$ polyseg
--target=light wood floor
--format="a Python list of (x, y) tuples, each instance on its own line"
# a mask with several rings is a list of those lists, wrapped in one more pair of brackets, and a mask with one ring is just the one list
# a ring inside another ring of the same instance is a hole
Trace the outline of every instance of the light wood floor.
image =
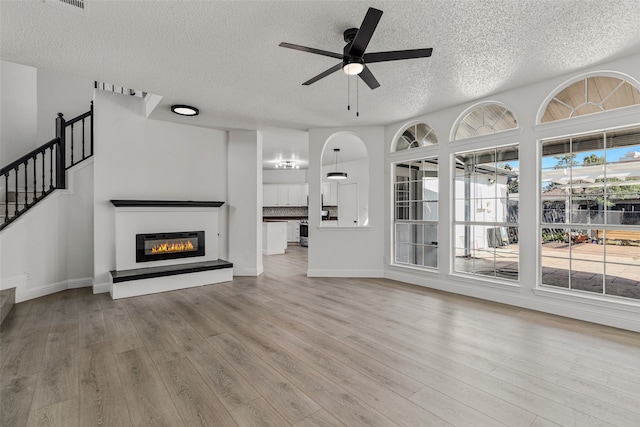
[(306, 249), (292, 246), (288, 254), (265, 257), (265, 273), (259, 278), (236, 278), (234, 282), (115, 301), (104, 295), (92, 295), (88, 289), (71, 290), (19, 304), (1, 327), (1, 425), (99, 426), (153, 425), (180, 426), (451, 426), (640, 426), (640, 334), (618, 330), (377, 279), (310, 279), (306, 277)]

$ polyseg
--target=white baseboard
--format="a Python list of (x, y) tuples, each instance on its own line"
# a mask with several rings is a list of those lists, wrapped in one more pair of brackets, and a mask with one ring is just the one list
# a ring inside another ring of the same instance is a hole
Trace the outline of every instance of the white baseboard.
[(97, 284), (93, 284), (93, 294), (108, 293), (111, 291), (111, 284), (109, 283), (101, 283)]
[(640, 312), (635, 302), (631, 304), (620, 304), (591, 297), (587, 298), (556, 291), (534, 290), (535, 296), (529, 291), (516, 287), (509, 289), (505, 287), (495, 287), (484, 284), (462, 283), (454, 278), (446, 279), (431, 276), (427, 277), (422, 274), (411, 271), (402, 271), (394, 269), (386, 270), (385, 278), (418, 286), (495, 302), (594, 323), (632, 331), (640, 332)]
[(236, 276), (251, 276), (255, 277), (258, 276), (264, 272), (264, 270), (263, 266), (258, 267), (254, 268), (238, 268), (234, 265), (233, 271), (233, 275)]
[(68, 289), (80, 288), (85, 287), (93, 287), (93, 279), (91, 278), (80, 278), (78, 279), (72, 279), (68, 281), (67, 280), (68, 285)]
[(23, 275), (14, 276), (12, 277), (3, 279), (0, 283), (0, 290), (15, 288), (17, 289), (26, 287), (29, 275), (25, 274)]
[(25, 289), (26, 286), (16, 287), (16, 303), (22, 302), (48, 295), (70, 289), (92, 286), (93, 282), (92, 278), (81, 278), (58, 282), (31, 289)]
[(307, 277), (334, 277), (357, 278), (384, 278), (384, 270), (370, 270), (358, 269), (354, 270), (348, 269), (307, 269)]

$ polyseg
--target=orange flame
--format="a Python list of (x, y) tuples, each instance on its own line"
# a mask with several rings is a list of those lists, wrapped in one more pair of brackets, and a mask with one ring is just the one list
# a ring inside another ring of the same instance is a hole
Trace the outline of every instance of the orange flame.
[(160, 244), (154, 245), (151, 249), (151, 254), (170, 253), (182, 252), (195, 250), (195, 249), (191, 241), (187, 241), (185, 242), (177, 242), (173, 243), (165, 242)]

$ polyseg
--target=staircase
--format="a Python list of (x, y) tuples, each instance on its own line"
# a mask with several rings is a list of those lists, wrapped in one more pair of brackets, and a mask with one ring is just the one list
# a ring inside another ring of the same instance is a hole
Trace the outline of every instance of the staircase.
[(15, 304), (15, 288), (11, 288), (4, 290), (0, 290), (0, 326), (13, 308)]
[(68, 121), (59, 113), (56, 119), (56, 134), (55, 138), (0, 169), (0, 230), (6, 227), (22, 215), (56, 189), (66, 189), (66, 170), (87, 159), (93, 155), (93, 102), (90, 110)]

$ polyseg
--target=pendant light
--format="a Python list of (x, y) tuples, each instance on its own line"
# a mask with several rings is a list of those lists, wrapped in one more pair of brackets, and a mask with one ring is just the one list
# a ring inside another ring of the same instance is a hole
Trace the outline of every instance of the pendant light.
[[(340, 155), (340, 150), (339, 148), (335, 148), (333, 149), (334, 153), (334, 159), (335, 171), (333, 172), (328, 172), (327, 175), (327, 179), (336, 180), (342, 180), (347, 179), (347, 173), (345, 172), (339, 172), (338, 169), (338, 159)], [(342, 164), (342, 161), (340, 161), (340, 164)]]

